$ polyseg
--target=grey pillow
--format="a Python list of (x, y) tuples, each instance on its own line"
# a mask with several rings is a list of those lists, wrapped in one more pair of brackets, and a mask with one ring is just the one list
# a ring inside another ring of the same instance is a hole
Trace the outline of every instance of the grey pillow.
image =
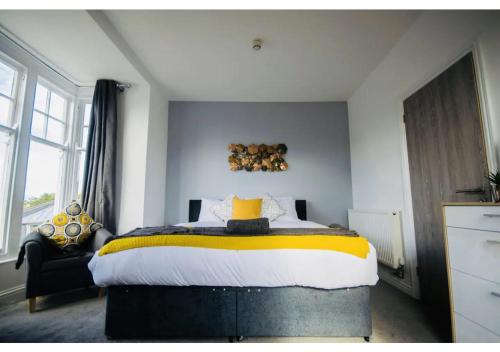
[(268, 218), (257, 218), (259, 219), (243, 220), (228, 220), (227, 225), (225, 232), (228, 234), (247, 234), (245, 235), (254, 234), (270, 234), (269, 226), (269, 222)]

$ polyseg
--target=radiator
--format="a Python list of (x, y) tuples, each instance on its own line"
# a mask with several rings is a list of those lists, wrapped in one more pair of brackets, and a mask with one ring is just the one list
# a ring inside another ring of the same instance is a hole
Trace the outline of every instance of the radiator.
[(401, 215), (400, 211), (384, 211), (368, 210), (348, 209), (349, 228), (356, 231), (362, 236), (368, 239), (370, 243), (374, 246), (377, 252), (377, 258), (379, 262), (395, 269), (404, 265), (404, 255), (401, 222)]

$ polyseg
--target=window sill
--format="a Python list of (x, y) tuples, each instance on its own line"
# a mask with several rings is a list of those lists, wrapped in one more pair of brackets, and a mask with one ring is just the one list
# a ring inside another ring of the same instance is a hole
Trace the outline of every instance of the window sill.
[(0, 257), (0, 265), (7, 263), (14, 262), (18, 259), (14, 257), (10, 258), (6, 256), (5, 258)]

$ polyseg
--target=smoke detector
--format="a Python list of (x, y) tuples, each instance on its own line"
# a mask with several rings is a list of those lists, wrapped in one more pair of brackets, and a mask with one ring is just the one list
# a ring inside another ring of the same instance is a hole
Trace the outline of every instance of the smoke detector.
[(252, 48), (256, 51), (257, 51), (261, 50), (262, 46), (262, 40), (260, 39), (254, 39), (252, 42)]

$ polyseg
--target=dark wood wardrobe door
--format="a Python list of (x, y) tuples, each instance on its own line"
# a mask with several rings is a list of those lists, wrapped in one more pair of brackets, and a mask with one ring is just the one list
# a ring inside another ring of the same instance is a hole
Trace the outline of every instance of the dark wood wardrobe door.
[(422, 298), (431, 308), (435, 319), (440, 322), (444, 335), (451, 336), (451, 329), (448, 286), (443, 233), (443, 223), (441, 203), (445, 201), (478, 201), (484, 198), (488, 189), (487, 174), (487, 163), (475, 76), (473, 56), (469, 53), (410, 97), (404, 101), (405, 121), (407, 139), (417, 252), (419, 278)]

